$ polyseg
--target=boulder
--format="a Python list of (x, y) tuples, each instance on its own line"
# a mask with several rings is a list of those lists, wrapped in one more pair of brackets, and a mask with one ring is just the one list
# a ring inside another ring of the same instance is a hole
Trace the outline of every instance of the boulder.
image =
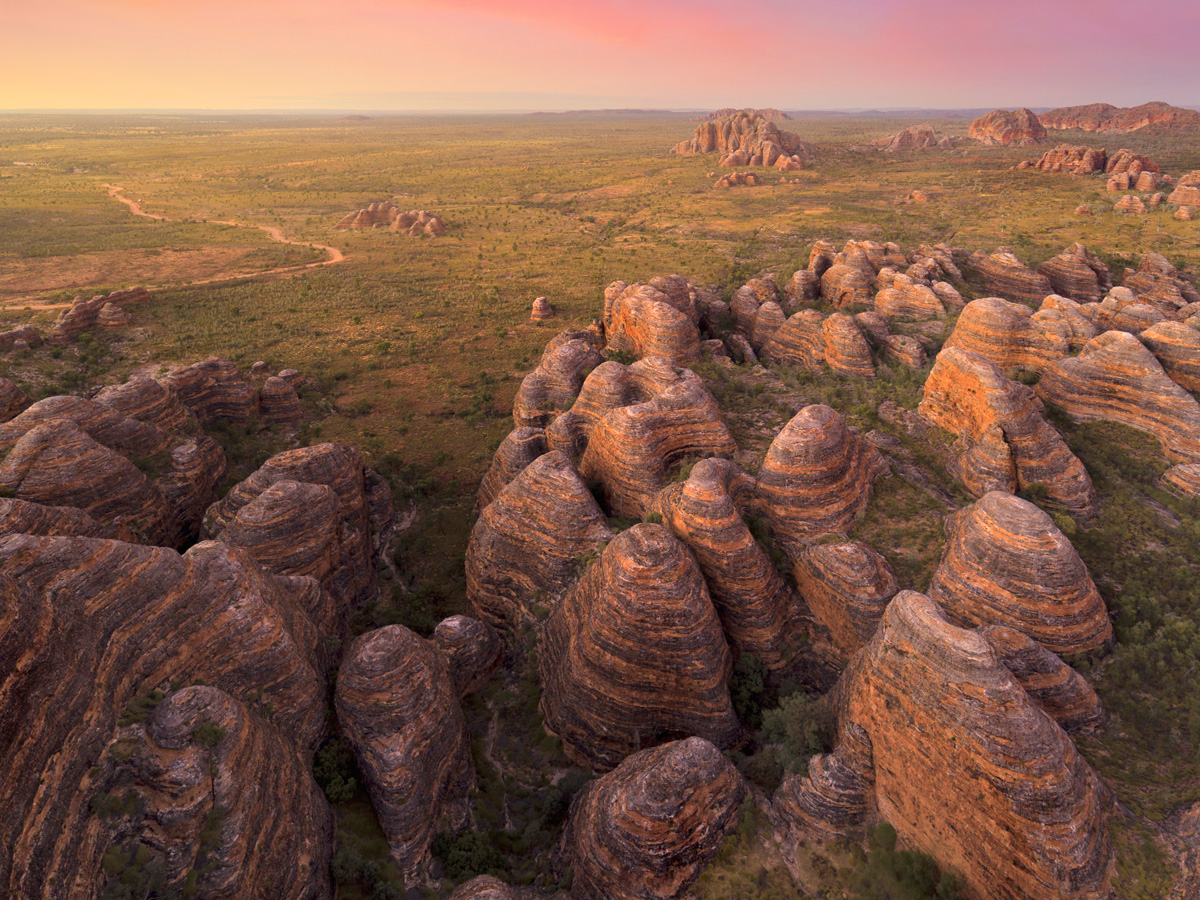
[(574, 876), (570, 891), (571, 900), (682, 900), (706, 863), (716, 855), (726, 835), (736, 828), (738, 810), (748, 791), (743, 778), (713, 744), (696, 736), (633, 754), (611, 772), (587, 784), (572, 805), (564, 843)]
[(771, 444), (758, 476), (759, 503), (770, 524), (775, 542), (794, 557), (806, 544), (823, 534), (847, 530), (870, 501), (872, 482), (888, 472), (887, 463), (879, 452), (847, 427), (841, 414), (825, 405), (811, 405), (801, 410), (783, 429)]
[(538, 648), (539, 669), (543, 686), (541, 706), (547, 730), (561, 738), (566, 755), (578, 764), (601, 770), (611, 769), (632, 753), (675, 735), (699, 735), (725, 749), (734, 746), (743, 736), (727, 690), (733, 661), (698, 563), (687, 548), (660, 525), (640, 524), (616, 536), (547, 619)]
[(994, 492), (946, 518), (947, 545), (929, 588), (929, 596), (940, 603), (948, 620), (965, 628), (980, 625), (1005, 625), (1024, 633), (1054, 653), (1081, 653), (1101, 650), (1112, 644), (1113, 634), (1105, 605), (1079, 555), (1047, 514), (1033, 504), (1004, 492)]
[(335, 700), (339, 724), (353, 749), (391, 853), (407, 883), (426, 876), (430, 860), (430, 845), (444, 820), (453, 830), (465, 826), (468, 814), (468, 793), (475, 782), (468, 732), (447, 660), (435, 645), (397, 624), (363, 634), (350, 645), (338, 673)]

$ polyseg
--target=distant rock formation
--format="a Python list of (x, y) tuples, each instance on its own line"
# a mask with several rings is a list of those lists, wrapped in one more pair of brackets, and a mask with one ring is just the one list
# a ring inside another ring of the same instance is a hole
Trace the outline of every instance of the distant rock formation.
[(431, 841), (444, 818), (452, 829), (465, 826), (468, 812), (467, 795), (474, 783), (468, 732), (448, 663), (436, 646), (397, 624), (364, 634), (351, 644), (338, 674), (335, 698), (339, 724), (352, 745), (394, 860), (408, 882), (418, 880), (427, 873)]
[(1045, 152), (1033, 167), (1042, 171), (1053, 173), (1063, 172), (1075, 175), (1084, 175), (1105, 172), (1108, 161), (1106, 150), (1075, 145), (1062, 144)]
[(769, 121), (776, 121), (791, 120), (792, 118), (789, 114), (776, 108), (737, 108), (725, 107), (701, 117), (700, 121), (715, 121), (735, 116), (741, 113), (765, 119)]
[(696, 129), (692, 139), (678, 143), (670, 152), (679, 155), (717, 153), (721, 155), (720, 166), (733, 168), (744, 166), (777, 166), (781, 158), (800, 166), (814, 152), (814, 148), (804, 142), (794, 133), (780, 130), (772, 119), (755, 110), (742, 110), (718, 119), (702, 122)]
[(1200, 207), (1200, 170), (1196, 170), (1180, 178), (1177, 185), (1168, 198), (1168, 202), (1183, 207)]
[(1025, 108), (1013, 112), (1005, 110), (995, 110), (971, 122), (968, 132), (969, 137), (987, 145), (1007, 145), (1026, 146), (1044, 142), (1047, 138), (1046, 131), (1036, 114)]
[(736, 827), (738, 810), (748, 791), (742, 776), (714, 745), (696, 736), (632, 754), (613, 771), (587, 784), (573, 803), (564, 841), (574, 875), (570, 892), (570, 900), (682, 900), (708, 860), (716, 855), (726, 835)]
[(690, 551), (661, 525), (639, 524), (615, 537), (548, 618), (543, 629), (538, 658), (543, 688), (541, 706), (547, 730), (561, 737), (566, 755), (577, 763), (604, 770), (618, 765), (625, 757), (670, 735), (699, 735), (726, 749), (736, 744), (742, 734), (727, 688), (733, 661), (699, 566)]
[(923, 123), (905, 128), (890, 138), (884, 138), (874, 142), (876, 146), (882, 146), (886, 152), (929, 149), (939, 147), (939, 141), (933, 126), (929, 123)]
[(948, 541), (928, 594), (942, 605), (948, 620), (963, 627), (998, 624), (1008, 626), (1024, 633), (1054, 653), (1073, 654), (1100, 650), (1112, 644), (1113, 634), (1104, 603), (1078, 553), (1045, 512), (1023, 499), (1000, 491), (988, 493), (976, 503), (948, 516), (945, 523)]
[(1200, 463), (1200, 403), (1165, 373), (1162, 366), (1136, 336), (1120, 331), (1109, 331), (1089, 341), (1078, 356), (1061, 359), (1044, 368), (1035, 389), (1043, 401), (1058, 406), (1076, 421), (1112, 420), (1149, 433), (1159, 441), (1167, 458), (1174, 462)]
[(993, 362), (977, 353), (958, 347), (945, 347), (938, 356), (924, 386), (924, 397), (918, 409), (922, 417), (957, 436), (953, 456), (957, 473), (969, 491), (979, 498), (994, 489), (1014, 493), (1037, 484), (1044, 487), (1049, 501), (1084, 519), (1096, 514), (1099, 501), (1085, 467), (1042, 416), (1042, 405), (1031, 388), (1008, 379)]
[(1154, 133), (1180, 132), (1189, 133), (1200, 132), (1200, 112), (1173, 106), (1163, 102), (1150, 102), (1137, 107), (1121, 108), (1105, 103), (1060, 108), (1041, 114), (1039, 118), (1045, 127), (1059, 130), (1074, 129), (1090, 132), (1114, 134), (1123, 134), (1149, 128)]
[(935, 601), (906, 590), (892, 600), (873, 639), (849, 665), (835, 692), (840, 741), (832, 754), (813, 757), (807, 779), (795, 775), (780, 787), (774, 804), (786, 845), (842, 834), (877, 816), (893, 825), (905, 846), (930, 854), (943, 869), (954, 871), (965, 881), (967, 895), (1031, 900), (1048, 897), (1079, 900), (1107, 895), (1114, 872), (1113, 853), (1105, 821), (1106, 791), (1061, 727), (1022, 686), (983, 635), (948, 624)]
[(1133, 214), (1142, 214), (1146, 212), (1146, 207), (1142, 199), (1134, 195), (1124, 195), (1114, 206), (1114, 212)]
[(348, 214), (333, 227), (337, 229), (374, 229), (385, 228), (394, 232), (404, 232), (411, 236), (425, 235), (433, 238), (444, 234), (446, 228), (440, 217), (426, 210), (416, 210), (404, 211), (391, 201), (373, 202), (367, 207)]
[(171, 389), (204, 426), (223, 419), (233, 424), (242, 425), (250, 421), (259, 411), (259, 394), (241, 374), (236, 365), (223, 358), (213, 357), (191, 365), (172, 368), (159, 379), (165, 387)]
[(758, 492), (764, 514), (770, 523), (775, 542), (795, 557), (809, 541), (823, 534), (847, 530), (869, 501), (873, 482), (888, 471), (888, 465), (879, 452), (847, 427), (841, 414), (825, 405), (812, 405), (804, 408), (788, 423), (772, 442), (758, 476)]
[(542, 321), (554, 317), (554, 310), (546, 297), (536, 297), (532, 304), (531, 313), (531, 321)]
[(713, 189), (737, 186), (756, 186), (765, 183), (759, 176), (752, 172), (731, 172), (716, 179), (713, 183)]
[(102, 326), (119, 326), (129, 323), (124, 310), (130, 306), (145, 302), (151, 297), (146, 288), (136, 287), (103, 295), (98, 295), (88, 299), (76, 297), (71, 306), (60, 314), (48, 337), (48, 342), (56, 344), (65, 344), (75, 341), (80, 333)]

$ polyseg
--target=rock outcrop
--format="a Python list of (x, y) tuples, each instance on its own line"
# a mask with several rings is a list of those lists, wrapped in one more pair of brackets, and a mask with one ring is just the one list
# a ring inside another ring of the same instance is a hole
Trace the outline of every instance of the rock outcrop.
[(976, 271), (985, 289), (992, 294), (1012, 300), (1037, 305), (1048, 295), (1055, 292), (1047, 276), (1029, 269), (1009, 248), (1002, 247), (990, 254), (979, 251), (972, 254), (969, 261)]
[(1077, 357), (1064, 358), (1044, 368), (1035, 389), (1042, 400), (1059, 407), (1076, 421), (1111, 420), (1146, 432), (1158, 439), (1168, 459), (1174, 462), (1200, 462), (1200, 404), (1185, 390), (1169, 378), (1151, 352), (1133, 335), (1119, 331), (1109, 331), (1089, 341)]
[(796, 580), (802, 595), (817, 620), (828, 629), (843, 663), (871, 639), (888, 603), (898, 590), (897, 579), (887, 561), (869, 546), (859, 541), (836, 541), (811, 545), (800, 554), (794, 569)]
[(6, 378), (0, 378), (0, 423), (9, 421), (21, 413), (31, 405), (32, 401), (10, 380)]
[(499, 879), (487, 875), (474, 878), (457, 889), (449, 896), (449, 900), (522, 900), (521, 896)]
[(263, 419), (269, 423), (289, 425), (298, 424), (304, 417), (298, 393), (290, 383), (275, 375), (266, 379), (259, 392), (259, 410)]
[(824, 343), (824, 360), (830, 370), (836, 374), (872, 379), (875, 377), (875, 366), (869, 344), (857, 325), (853, 317), (844, 313), (834, 313), (824, 320), (821, 327)]
[(674, 297), (652, 285), (638, 284), (626, 286), (620, 281), (606, 289), (604, 324), (609, 350), (627, 352), (640, 359), (653, 356), (665, 358), (677, 365), (687, 366), (700, 360), (699, 313), (686, 293), (681, 297)]
[(1049, 315), (1044, 312), (1035, 313), (1025, 305), (996, 298), (982, 298), (966, 305), (945, 345), (973, 351), (987, 358), (1006, 371), (1027, 367), (1037, 369), (1053, 363), (1069, 354), (1071, 347), (1071, 329), (1062, 319), (1061, 314)]
[(1023, 108), (1016, 111), (995, 110), (972, 121), (968, 130), (969, 137), (987, 145), (1007, 145), (1026, 146), (1044, 142), (1047, 138), (1046, 131), (1036, 114), (1027, 109)]
[(542, 631), (538, 657), (543, 690), (541, 704), (547, 730), (561, 737), (568, 758), (596, 769), (611, 769), (627, 756), (673, 735), (698, 735), (726, 749), (736, 744), (743, 730), (734, 713), (727, 686), (733, 662), (700, 568), (690, 551), (662, 526), (642, 523), (618, 535), (551, 614)]
[(503, 644), (498, 634), (487, 624), (463, 615), (455, 615), (444, 620), (437, 625), (432, 636), (432, 641), (447, 659), (452, 680), (460, 697), (480, 690), (487, 682), (500, 661), (503, 650)]
[(1139, 197), (1130, 194), (1122, 197), (1114, 206), (1114, 212), (1133, 214), (1142, 214), (1146, 212), (1146, 207), (1144, 202)]
[(928, 594), (940, 603), (950, 621), (961, 626), (1006, 625), (1024, 633), (1054, 653), (1081, 653), (1099, 650), (1111, 644), (1113, 636), (1105, 605), (1079, 555), (1047, 514), (1033, 504), (1004, 492), (994, 492), (946, 518), (947, 545)]
[(151, 296), (145, 288), (137, 287), (111, 293), (107, 295), (97, 295), (89, 299), (77, 296), (71, 306), (60, 314), (47, 339), (52, 344), (66, 344), (74, 341), (80, 333), (91, 330), (102, 325), (125, 324), (128, 320), (127, 315), (121, 320), (125, 308), (147, 301)]
[(919, 405), (920, 416), (958, 437), (953, 451), (957, 472), (967, 489), (978, 498), (993, 490), (1016, 492), (1039, 484), (1045, 488), (1047, 499), (1075, 516), (1090, 519), (1098, 510), (1098, 498), (1085, 467), (1042, 416), (1043, 406), (1031, 388), (1008, 379), (994, 363), (977, 353), (957, 347), (947, 347), (939, 354), (924, 386), (924, 398)]
[(335, 697), (339, 724), (352, 745), (394, 860), (408, 883), (422, 878), (428, 870), (431, 841), (445, 819), (453, 829), (465, 826), (468, 812), (467, 795), (474, 781), (467, 727), (447, 661), (437, 647), (402, 626), (392, 625), (365, 634), (351, 643), (338, 674)]
[(1167, 199), (1169, 203), (1181, 206), (1195, 207), (1200, 206), (1200, 170), (1196, 170), (1180, 178), (1176, 186)]
[(1048, 279), (1053, 292), (1081, 303), (1099, 302), (1112, 287), (1112, 280), (1107, 266), (1090, 252), (1082, 243), (1076, 242), (1067, 247), (1063, 252), (1039, 266), (1038, 271)]
[(445, 226), (440, 217), (426, 210), (401, 210), (394, 202), (373, 202), (367, 207), (348, 214), (334, 226), (336, 229), (353, 230), (376, 229), (382, 228), (395, 232), (403, 232), (411, 236), (424, 235), (435, 237), (445, 233)]
[(467, 595), (476, 616), (498, 627), (510, 628), (522, 618), (537, 617), (538, 607), (552, 607), (575, 581), (587, 557), (596, 554), (613, 535), (602, 512), (568, 457), (555, 450), (535, 459), (511, 481), (481, 513), (472, 531), (466, 553)]
[(156, 426), (164, 431), (181, 432), (188, 428), (190, 414), (173, 389), (154, 379), (143, 374), (135, 376), (121, 384), (104, 387), (95, 396), (95, 401), (115, 410), (125, 416)]
[(720, 153), (722, 166), (774, 166), (781, 158), (790, 159), (801, 165), (805, 157), (812, 156), (813, 148), (791, 132), (781, 130), (772, 119), (762, 115), (758, 110), (749, 109), (736, 112), (720, 119), (702, 122), (696, 129), (692, 139), (678, 143), (670, 152), (681, 155)]
[(1155, 133), (1181, 131), (1192, 133), (1200, 131), (1200, 112), (1173, 106), (1163, 102), (1150, 102), (1136, 107), (1121, 108), (1105, 103), (1059, 108), (1040, 115), (1040, 120), (1045, 127), (1059, 130), (1076, 129), (1088, 132), (1115, 134), (1122, 134), (1149, 128)]
[(537, 368), (525, 377), (514, 399), (513, 416), (515, 425), (518, 429), (527, 427), (542, 428), (558, 415), (571, 407), (589, 372), (604, 362), (597, 341), (592, 332), (568, 330), (559, 334), (547, 344)]
[(1144, 345), (1153, 353), (1168, 377), (1187, 390), (1194, 392), (1200, 391), (1200, 330), (1179, 322), (1164, 321), (1145, 329), (1139, 336)]
[(836, 690), (839, 742), (832, 757), (853, 771), (822, 779), (829, 757), (820, 758), (811, 781), (828, 789), (807, 791), (812, 801), (827, 797), (836, 816), (855, 812), (855, 799), (893, 825), (905, 845), (931, 855), (942, 869), (959, 873), (970, 896), (1028, 900), (1050, 897), (1078, 900), (1107, 895), (1114, 866), (1105, 820), (1105, 790), (1066, 734), (1029, 695), (980, 634), (953, 627), (930, 598), (905, 590), (892, 600), (873, 639), (850, 664)]
[(1061, 144), (1045, 152), (1033, 168), (1052, 173), (1064, 172), (1075, 175), (1084, 175), (1105, 172), (1108, 160), (1106, 150), (1081, 146), (1074, 146), (1067, 144)]
[(725, 836), (736, 827), (738, 810), (748, 791), (740, 774), (713, 744), (695, 736), (634, 754), (613, 771), (587, 784), (572, 805), (564, 844), (574, 873), (570, 894), (571, 900), (677, 900), (684, 897), (707, 861), (716, 855)]
[(885, 138), (875, 142), (877, 146), (882, 146), (888, 152), (895, 152), (909, 150), (933, 149), (939, 146), (939, 141), (934, 128), (930, 123), (923, 123), (905, 128), (890, 138)]
[(165, 386), (174, 392), (204, 426), (223, 420), (236, 424), (245, 424), (258, 414), (258, 392), (243, 377), (235, 365), (227, 360), (213, 357), (189, 366), (174, 368), (161, 378)]
[(541, 321), (549, 319), (554, 316), (554, 311), (546, 296), (536, 297), (532, 304), (531, 311), (531, 321)]
[(477, 508), (482, 510), (498, 496), (501, 490), (532, 462), (548, 451), (544, 429), (525, 426), (515, 429), (506, 436), (494, 455), (488, 470), (481, 482), (477, 500)]
[(841, 414), (825, 405), (811, 405), (803, 409), (784, 427), (771, 444), (758, 476), (759, 499), (777, 543), (795, 557), (811, 539), (827, 533), (847, 530), (870, 500), (872, 481), (889, 471), (887, 464), (879, 452), (847, 427)]

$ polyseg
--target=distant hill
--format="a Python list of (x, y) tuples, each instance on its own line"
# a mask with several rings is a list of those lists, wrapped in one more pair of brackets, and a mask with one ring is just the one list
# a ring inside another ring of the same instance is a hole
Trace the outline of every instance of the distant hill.
[(1113, 134), (1121, 134), (1148, 129), (1153, 133), (1170, 132), (1200, 133), (1200, 111), (1178, 107), (1162, 102), (1151, 102), (1136, 107), (1122, 108), (1105, 103), (1060, 108), (1044, 113), (1039, 117), (1045, 127), (1056, 129), (1078, 129), (1090, 132)]

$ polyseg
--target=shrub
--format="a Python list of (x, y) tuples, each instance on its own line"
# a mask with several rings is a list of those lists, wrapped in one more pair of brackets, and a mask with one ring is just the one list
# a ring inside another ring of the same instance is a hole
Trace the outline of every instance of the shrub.
[(801, 691), (783, 699), (778, 708), (763, 713), (763, 724), (764, 736), (767, 741), (778, 746), (777, 752), (781, 763), (788, 772), (804, 772), (811, 756), (831, 749), (833, 733), (833, 715), (827, 703), (821, 698), (813, 698)]

